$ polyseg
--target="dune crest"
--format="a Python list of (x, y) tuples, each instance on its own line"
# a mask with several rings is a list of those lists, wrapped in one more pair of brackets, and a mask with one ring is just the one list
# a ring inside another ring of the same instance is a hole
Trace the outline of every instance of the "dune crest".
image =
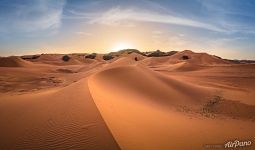
[[(64, 88), (52, 90), (40, 93), (1, 97), (0, 106), (0, 116), (1, 122), (0, 129), (6, 129), (1, 131), (1, 140), (0, 149), (92, 149), (99, 150), (103, 149), (110, 150), (118, 150), (119, 146), (115, 141), (104, 122), (93, 101), (88, 90), (86, 78), (85, 79)], [(7, 117), (12, 118), (10, 121)], [(6, 138), (2, 138), (4, 134)]]
[[(174, 60), (185, 61), (191, 64), (202, 65), (209, 65), (226, 64), (231, 64), (231, 62), (212, 55), (210, 55), (206, 53), (196, 53), (189, 50), (186, 50), (179, 52), (171, 56), (170, 55), (170, 60)], [(187, 57), (186, 59), (184, 58)]]
[[(105, 89), (103, 94), (99, 94), (103, 95), (106, 93), (111, 93), (113, 92), (117, 94), (124, 95), (136, 95), (139, 97), (147, 97), (143, 99), (149, 100), (153, 103), (159, 104), (164, 106), (169, 105), (170, 107), (173, 105), (192, 105), (197, 106), (195, 105), (203, 103), (200, 101), (210, 94), (210, 90), (205, 88), (185, 83), (169, 77), (165, 77), (165, 76), (154, 72), (148, 69), (138, 65), (128, 65), (124, 66), (118, 67), (113, 67), (102, 71), (96, 74), (91, 77), (91, 84), (93, 81), (93, 86), (99, 86), (99, 88)], [(193, 93), (192, 97), (188, 96)]]
[(8, 57), (0, 57), (0, 67), (28, 67), (32, 65), (32, 63), (28, 61), (22, 59), (22, 58), (15, 56), (12, 56)]

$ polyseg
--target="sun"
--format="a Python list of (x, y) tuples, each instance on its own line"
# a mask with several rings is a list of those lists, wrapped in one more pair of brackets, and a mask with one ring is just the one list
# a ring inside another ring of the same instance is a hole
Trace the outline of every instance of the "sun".
[(123, 43), (119, 43), (112, 48), (113, 51), (117, 51), (125, 49), (132, 49), (133, 47), (131, 44), (122, 42)]

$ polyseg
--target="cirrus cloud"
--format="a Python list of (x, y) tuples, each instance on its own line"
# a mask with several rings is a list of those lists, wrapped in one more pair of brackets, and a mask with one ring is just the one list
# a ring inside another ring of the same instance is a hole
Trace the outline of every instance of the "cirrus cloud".
[[(67, 18), (68, 19), (85, 19), (89, 21), (87, 22), (91, 24), (95, 24), (114, 25), (112, 26), (121, 25), (126, 25), (126, 23), (130, 23), (131, 21), (146, 22), (157, 23), (168, 24), (186, 26), (190, 27), (194, 27), (207, 30), (219, 32), (226, 32), (228, 31), (224, 28), (214, 25), (190, 19), (178, 17), (170, 14), (164, 14), (146, 10), (134, 8), (128, 8), (114, 7), (104, 12), (96, 13), (80, 13), (72, 11), (72, 12), (75, 16)], [(79, 14), (78, 16), (76, 15)]]
[[(1, 6), (6, 6), (3, 11), (0, 15), (0, 31), (3, 33), (27, 33), (40, 31), (50, 29), (57, 29), (61, 24), (61, 20), (63, 9), (65, 4), (65, 0), (60, 0), (56, 1), (50, 0), (35, 0), (33, 1), (29, 0), (26, 0), (22, 1), (13, 1), (11, 2), (7, 1), (1, 2)], [(10, 11), (5, 11), (8, 9)]]

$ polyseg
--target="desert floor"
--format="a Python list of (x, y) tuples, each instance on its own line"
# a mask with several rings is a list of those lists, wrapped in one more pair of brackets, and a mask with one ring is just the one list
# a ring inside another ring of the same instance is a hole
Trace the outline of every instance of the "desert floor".
[[(193, 150), (205, 149), (206, 144), (219, 144), (223, 145), (229, 141), (237, 140), (242, 141), (250, 140), (254, 144), (243, 149), (255, 149), (255, 64), (235, 64), (205, 53), (194, 53), (190, 51), (182, 51), (171, 56), (159, 57), (146, 57), (137, 53), (127, 54), (123, 53), (111, 60), (104, 61), (100, 54), (94, 59), (85, 59), (77, 55), (71, 55), (71, 59), (67, 62), (62, 61), (62, 55), (56, 54), (45, 54), (32, 61), (23, 60), (19, 57), (0, 58), (0, 149), (92, 149), (112, 150), (116, 149), (131, 150), (165, 150), (174, 149)], [(190, 56), (188, 60), (179, 59), (184, 55)], [(225, 149), (223, 147), (214, 149)]]

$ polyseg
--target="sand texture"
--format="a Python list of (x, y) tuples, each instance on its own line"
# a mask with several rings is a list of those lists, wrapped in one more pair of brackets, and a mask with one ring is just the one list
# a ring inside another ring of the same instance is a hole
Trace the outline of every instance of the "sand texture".
[[(113, 150), (117, 149), (130, 150), (167, 150), (171, 149), (196, 150), (205, 149), (205, 144), (224, 144), (229, 141), (237, 140), (251, 140), (254, 144), (243, 149), (255, 149), (254, 139), (255, 131), (255, 64), (239, 64), (205, 53), (197, 53), (186, 50), (169, 56), (159, 57), (147, 57), (139, 53), (114, 53), (114, 58), (110, 60), (103, 60), (103, 54), (98, 54), (93, 60), (77, 54), (67, 55), (71, 58), (67, 62), (62, 59), (65, 54), (45, 54), (25, 59), (17, 56), (7, 57), (0, 57), (0, 149), (60, 149)], [(216, 149), (225, 149), (221, 147)]]

